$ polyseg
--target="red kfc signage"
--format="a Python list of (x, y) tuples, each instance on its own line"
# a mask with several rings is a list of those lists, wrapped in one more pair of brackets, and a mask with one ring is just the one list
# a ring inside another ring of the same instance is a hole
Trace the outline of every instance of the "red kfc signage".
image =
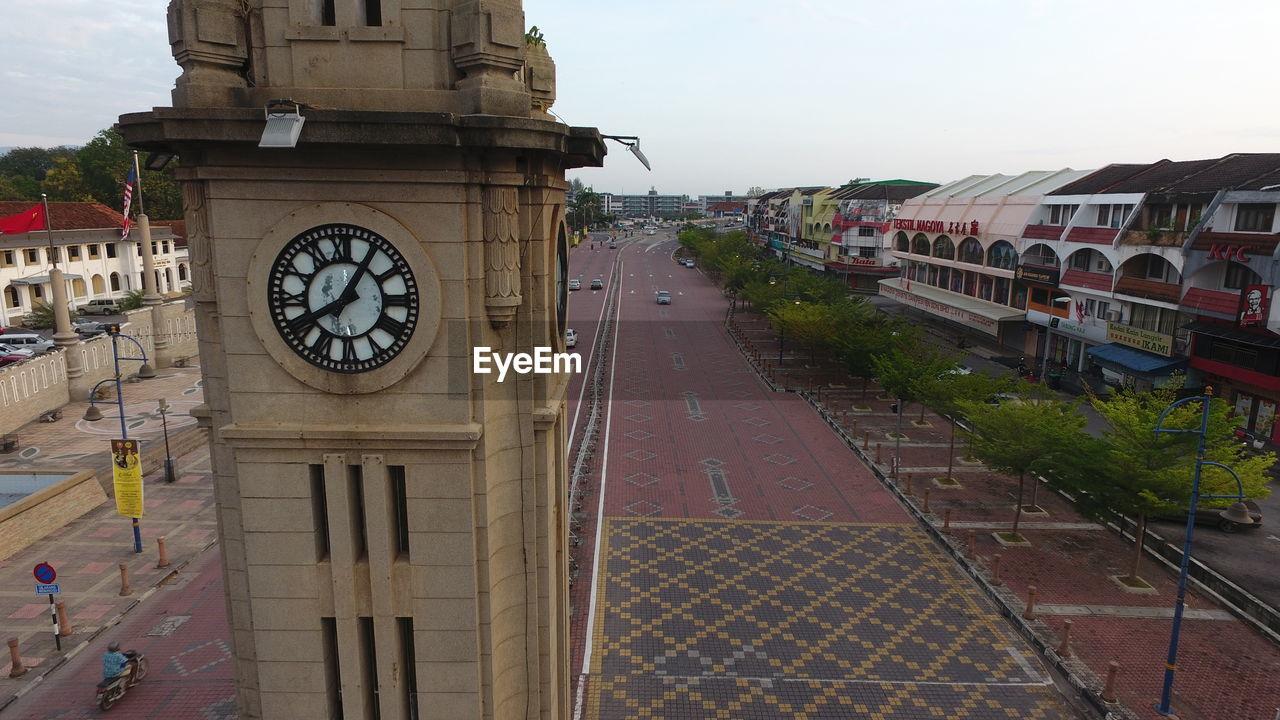
[(1220, 259), (1221, 260), (1232, 260), (1243, 263), (1249, 263), (1249, 258), (1245, 255), (1246, 251), (1252, 251), (1253, 247), (1250, 245), (1237, 245), (1215, 244), (1210, 247), (1207, 257), (1210, 260)]

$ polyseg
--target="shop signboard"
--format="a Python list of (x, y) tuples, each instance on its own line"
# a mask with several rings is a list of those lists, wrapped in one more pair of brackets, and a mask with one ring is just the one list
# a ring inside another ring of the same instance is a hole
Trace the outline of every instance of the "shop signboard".
[(1020, 265), (1016, 268), (1015, 275), (1015, 279), (1026, 282), (1031, 282), (1058, 287), (1060, 276), (1060, 269), (1056, 268), (1041, 266), (1037, 266)]
[(1121, 344), (1160, 355), (1171, 356), (1173, 352), (1174, 336), (1164, 334), (1114, 322), (1109, 322), (1107, 328), (1107, 341)]

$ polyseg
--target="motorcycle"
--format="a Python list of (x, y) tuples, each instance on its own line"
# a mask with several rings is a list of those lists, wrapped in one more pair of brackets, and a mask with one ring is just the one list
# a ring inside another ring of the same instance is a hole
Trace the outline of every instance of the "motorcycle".
[(133, 650), (128, 650), (123, 653), (128, 659), (126, 667), (128, 672), (114, 678), (102, 680), (97, 686), (97, 703), (103, 712), (107, 711), (114, 707), (130, 688), (134, 687), (144, 679), (148, 673), (149, 664), (145, 656)]

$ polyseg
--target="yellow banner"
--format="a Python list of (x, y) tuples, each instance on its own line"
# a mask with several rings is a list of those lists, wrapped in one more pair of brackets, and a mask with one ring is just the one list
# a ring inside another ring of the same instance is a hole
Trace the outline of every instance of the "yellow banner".
[(118, 513), (124, 517), (139, 518), (143, 516), (144, 508), (143, 483), (140, 462), (140, 442), (133, 439), (111, 439), (112, 464), (115, 499)]

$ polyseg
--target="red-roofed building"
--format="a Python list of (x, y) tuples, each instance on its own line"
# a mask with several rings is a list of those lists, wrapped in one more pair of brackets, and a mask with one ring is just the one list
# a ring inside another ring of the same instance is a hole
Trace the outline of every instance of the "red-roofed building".
[[(0, 325), (16, 324), (40, 302), (48, 302), (53, 298), (48, 276), (55, 262), (64, 274), (69, 305), (74, 310), (93, 299), (119, 297), (130, 290), (142, 287), (141, 231), (135, 227), (126, 241), (119, 240), (124, 217), (118, 212), (97, 202), (49, 202), (50, 230), (0, 235)], [(151, 229), (157, 289), (162, 294), (179, 291), (190, 283), (190, 267), (184, 238), (174, 233), (172, 229), (185, 229), (178, 223), (153, 223)], [(35, 203), (31, 201), (0, 201), (0, 218), (28, 211)]]

